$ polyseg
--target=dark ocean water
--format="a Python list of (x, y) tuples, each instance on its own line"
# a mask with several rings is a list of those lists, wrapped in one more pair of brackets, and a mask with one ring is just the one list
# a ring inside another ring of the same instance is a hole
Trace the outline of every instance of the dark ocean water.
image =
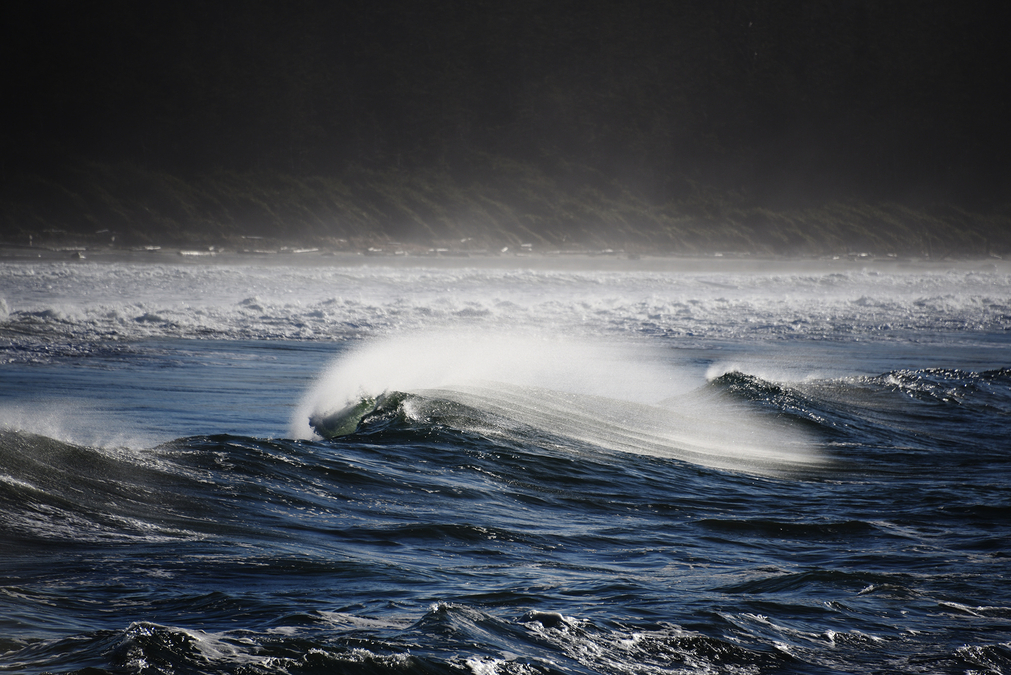
[[(935, 309), (936, 331), (863, 323), (862, 332), (793, 336), (792, 314), (776, 334), (674, 335), (643, 320), (630, 347), (598, 349), (599, 338), (541, 344), (526, 337), (485, 341), (455, 330), (405, 342), (356, 336), (346, 341), (154, 335), (103, 336), (75, 321), (22, 311), (8, 293), (0, 429), (0, 671), (23, 673), (1011, 673), (1011, 363), (1006, 315), (974, 329), (951, 327), (950, 312)], [(308, 413), (331, 416), (346, 403), (358, 408), (347, 427), (328, 441), (308, 431)], [(476, 376), (466, 385), (432, 375), (432, 364), (450, 363)]]

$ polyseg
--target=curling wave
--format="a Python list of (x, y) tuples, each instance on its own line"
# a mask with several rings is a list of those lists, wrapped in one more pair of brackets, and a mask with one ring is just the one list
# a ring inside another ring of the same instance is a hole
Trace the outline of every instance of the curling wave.
[(539, 437), (542, 443), (559, 443), (677, 459), (715, 468), (764, 473), (814, 469), (826, 465), (808, 430), (791, 421), (763, 415), (746, 401), (729, 398), (664, 355), (634, 346), (470, 334), (404, 337), (367, 345), (337, 360), (302, 402), (292, 424), (295, 435), (337, 438), (370, 430), (370, 423), (394, 418), (405, 424), (437, 425), (494, 436)]

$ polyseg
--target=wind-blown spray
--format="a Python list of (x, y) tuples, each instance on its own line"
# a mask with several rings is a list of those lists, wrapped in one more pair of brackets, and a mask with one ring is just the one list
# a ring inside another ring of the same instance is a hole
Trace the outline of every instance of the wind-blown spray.
[(406, 417), (422, 422), (436, 406), (434, 402), (451, 402), (476, 412), (472, 415), (454, 421), (486, 434), (511, 433), (520, 427), (610, 450), (674, 458), (708, 466), (762, 473), (814, 468), (822, 462), (809, 437), (794, 426), (774, 424), (739, 403), (708, 393), (705, 377), (676, 362), (671, 355), (639, 343), (596, 342), (541, 335), (492, 335), (475, 332), (428, 333), (389, 338), (366, 344), (337, 358), (295, 409), (290, 431), (294, 437), (309, 438), (318, 435), (333, 438), (355, 433), (362, 419), (382, 406), (397, 405)]

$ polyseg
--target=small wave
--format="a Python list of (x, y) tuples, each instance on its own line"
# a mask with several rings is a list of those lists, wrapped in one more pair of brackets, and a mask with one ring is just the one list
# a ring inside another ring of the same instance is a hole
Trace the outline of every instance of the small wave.
[(1011, 368), (1005, 368), (976, 372), (955, 369), (935, 368), (916, 370), (897, 370), (866, 380), (894, 390), (899, 391), (919, 400), (960, 405), (987, 405), (1011, 414)]
[(794, 592), (814, 586), (830, 586), (847, 585), (857, 590), (859, 582), (852, 579), (847, 574), (833, 571), (813, 571), (809, 572), (782, 574), (771, 576), (765, 576), (725, 586), (719, 588), (720, 592), (735, 594), (781, 594)]
[(23, 541), (62, 541), (76, 543), (102, 541), (170, 541), (201, 536), (195, 531), (215, 527), (201, 503), (202, 484), (174, 470), (154, 454), (138, 450), (91, 448), (21, 431), (0, 428), (0, 473), (6, 477), (0, 484), (0, 530)]
[(764, 519), (703, 519), (697, 523), (708, 530), (712, 531), (765, 539), (828, 541), (847, 538), (867, 536), (877, 529), (871, 524), (863, 521), (817, 522), (812, 523), (780, 521)]
[[(964, 672), (1006, 673), (1011, 671), (1011, 642), (976, 645), (963, 645), (956, 650), (957, 656), (964, 660), (972, 669), (966, 668)], [(983, 670), (975, 670), (979, 667)]]
[(238, 303), (239, 306), (252, 311), (263, 312), (264, 310), (263, 301), (259, 298), (255, 296), (244, 299)]
[(532, 610), (515, 621), (463, 605), (437, 602), (417, 621), (406, 626), (399, 622), (341, 615), (341, 622), (326, 621), (331, 631), (323, 635), (311, 628), (317, 621), (334, 615), (307, 616), (310, 625), (279, 625), (266, 632), (185, 628), (138, 620), (122, 630), (105, 631), (24, 645), (15, 642), (3, 657), (2, 666), (63, 669), (68, 664), (115, 671), (200, 672), (332, 672), (363, 673), (442, 672), (502, 673), (617, 672), (662, 673), (676, 669), (691, 672), (748, 672), (782, 667), (788, 659), (768, 649), (751, 649), (731, 641), (666, 624), (598, 626), (592, 622), (546, 610)]
[(972, 606), (952, 601), (940, 601), (939, 606), (947, 608), (966, 615), (978, 617), (992, 617), (1006, 619), (1011, 618), (1011, 607), (993, 606)]

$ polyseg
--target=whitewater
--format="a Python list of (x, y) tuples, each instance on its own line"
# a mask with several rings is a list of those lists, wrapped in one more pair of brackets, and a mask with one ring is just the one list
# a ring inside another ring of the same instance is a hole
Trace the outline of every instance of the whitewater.
[(999, 260), (921, 261), (853, 256), (819, 260), (695, 259), (607, 256), (376, 257), (321, 254), (180, 256), (169, 251), (36, 260), (22, 252), (0, 262), (0, 672), (307, 673), (319, 672), (640, 673), (1011, 672), (1011, 264)]

